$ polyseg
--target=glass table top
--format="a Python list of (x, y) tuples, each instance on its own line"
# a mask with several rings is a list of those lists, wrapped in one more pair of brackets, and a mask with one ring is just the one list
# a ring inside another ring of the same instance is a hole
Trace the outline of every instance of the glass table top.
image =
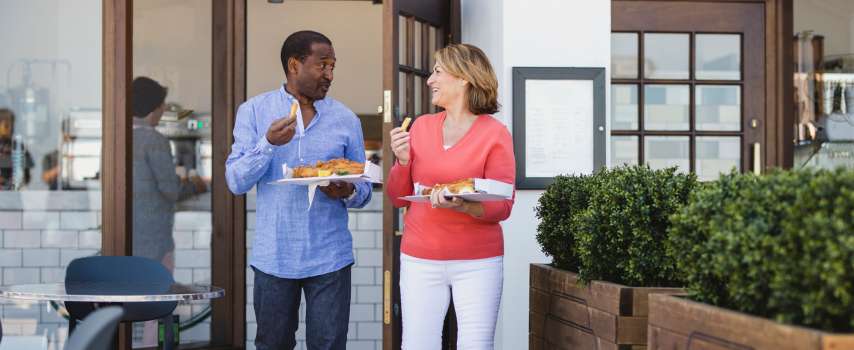
[(78, 282), (74, 283), (26, 284), (0, 287), (0, 298), (19, 300), (52, 301), (108, 302), (146, 302), (169, 301), (186, 301), (219, 298), (225, 294), (223, 288), (202, 284), (159, 284), (123, 282)]

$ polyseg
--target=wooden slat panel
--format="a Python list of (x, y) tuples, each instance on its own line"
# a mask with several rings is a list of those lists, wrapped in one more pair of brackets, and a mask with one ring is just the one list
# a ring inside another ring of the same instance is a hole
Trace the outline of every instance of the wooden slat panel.
[(647, 340), (647, 317), (619, 316), (617, 319), (617, 328), (616, 343), (621, 344), (646, 344)]
[(536, 338), (532, 336), (532, 337), (529, 338), (529, 350), (546, 350), (543, 339), (541, 338)]
[(547, 316), (546, 314), (542, 313), (529, 312), (529, 333), (533, 336), (540, 338), (544, 337), (545, 333), (545, 327)]
[(597, 342), (593, 334), (565, 323), (555, 318), (549, 317), (546, 321), (546, 336), (545, 340), (550, 344), (549, 349), (565, 349), (569, 350), (582, 349), (596, 349)]
[(530, 286), (543, 290), (548, 291), (550, 285), (549, 281), (550, 281), (549, 277), (550, 271), (548, 265), (538, 264), (531, 264), (529, 274)]
[(617, 343), (617, 329), (618, 325), (617, 322), (617, 315), (599, 310), (591, 307), (589, 310), (591, 328), (593, 332), (597, 337), (612, 343)]
[(535, 312), (545, 314), (549, 311), (550, 297), (546, 292), (537, 289), (531, 288), (529, 292), (529, 308), (531, 312)]
[(631, 316), (648, 316), (648, 296), (653, 293), (657, 293), (682, 295), (685, 293), (683, 289), (679, 288), (633, 288), (632, 303), (632, 309)]
[(650, 325), (648, 328), (648, 342), (647, 346), (649, 350), (687, 350), (686, 347), (688, 343), (688, 338), (679, 334), (675, 333)]
[(585, 301), (587, 305), (601, 310), (615, 314), (620, 314), (621, 303), (624, 303), (622, 296), (626, 287), (610, 283), (597, 281), (593, 281), (586, 285), (581, 284), (578, 279), (577, 274), (562, 270), (548, 267), (550, 271), (551, 291), (571, 296)]
[(591, 328), (591, 315), (588, 307), (577, 300), (571, 299), (567, 297), (558, 295), (552, 295), (549, 305), (549, 315), (562, 320), (579, 326), (585, 328)]
[(730, 343), (757, 349), (794, 350), (819, 349), (821, 342), (821, 333), (808, 329), (780, 324), (769, 320), (687, 300), (682, 298), (658, 294), (652, 294), (650, 298), (650, 306), (649, 325), (692, 338), (721, 339)]

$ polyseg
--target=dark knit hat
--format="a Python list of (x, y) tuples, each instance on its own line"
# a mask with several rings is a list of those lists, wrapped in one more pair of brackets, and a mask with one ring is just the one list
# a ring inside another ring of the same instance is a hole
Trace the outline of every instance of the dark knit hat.
[(162, 104), (164, 103), (167, 93), (167, 89), (152, 79), (142, 76), (136, 78), (132, 83), (132, 94), (131, 99), (133, 116), (140, 118), (144, 118)]

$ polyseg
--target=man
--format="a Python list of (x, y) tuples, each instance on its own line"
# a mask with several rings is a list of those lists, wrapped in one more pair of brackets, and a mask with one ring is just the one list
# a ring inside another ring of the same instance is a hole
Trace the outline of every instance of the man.
[[(350, 267), (353, 263), (352, 238), (348, 228), (347, 208), (362, 207), (371, 200), (371, 188), (369, 184), (334, 183), (318, 188), (324, 195), (316, 195), (310, 207), (308, 201), (308, 187), (296, 185), (273, 185), (269, 183), (282, 178), (282, 164), (290, 167), (338, 158), (365, 162), (364, 143), (360, 123), (355, 114), (341, 103), (325, 96), (331, 85), (336, 60), (331, 41), (324, 35), (311, 31), (300, 31), (288, 36), (282, 47), (280, 57), (287, 81), (283, 87), (251, 98), (239, 107), (234, 132), (235, 141), (226, 163), (226, 175), (229, 188), (234, 194), (244, 194), (257, 185), (257, 221), (250, 263), (255, 273), (254, 288), (254, 306), (258, 328), (255, 343), (257, 350), (293, 349), (299, 320), (298, 312), (302, 291), (306, 297), (306, 336), (309, 349), (345, 349), (349, 317), (351, 282)], [(293, 103), (298, 103), (302, 121), (288, 117)]]
[[(22, 140), (15, 140), (15, 115), (11, 110), (4, 108), (0, 108), (0, 190), (21, 190), (23, 186), (27, 185), (30, 180), (30, 170), (34, 164), (31, 156), (24, 144), (18, 145), (16, 144)], [(14, 168), (17, 166), (22, 167), (22, 178), (17, 180), (14, 177)], [(15, 165), (15, 149), (17, 145), (22, 155), (19, 163)]]

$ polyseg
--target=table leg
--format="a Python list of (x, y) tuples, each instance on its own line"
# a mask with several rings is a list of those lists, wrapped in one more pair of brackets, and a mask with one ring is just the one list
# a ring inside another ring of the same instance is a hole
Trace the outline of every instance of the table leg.
[(176, 347), (174, 345), (173, 318), (171, 314), (170, 314), (163, 318), (164, 328), (164, 350), (172, 350)]

